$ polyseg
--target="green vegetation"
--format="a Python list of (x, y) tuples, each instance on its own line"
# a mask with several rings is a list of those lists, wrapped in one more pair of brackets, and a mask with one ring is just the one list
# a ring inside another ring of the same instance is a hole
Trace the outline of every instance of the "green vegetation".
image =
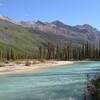
[(28, 58), (26, 57), (33, 55), (31, 53), (23, 51), (23, 50), (15, 48), (16, 47), (6, 45), (2, 43), (0, 43), (0, 61), (7, 61), (12, 60), (23, 59)]
[(63, 46), (56, 45), (56, 46), (52, 44), (48, 43), (48, 45), (44, 47), (39, 47), (39, 54), (38, 52), (39, 56), (38, 54), (39, 59), (49, 59), (64, 60), (87, 60), (85, 59), (90, 60), (100, 60), (100, 48), (95, 47), (95, 45), (91, 44), (90, 45), (87, 41), (87, 43), (82, 45), (78, 47), (79, 46), (75, 47), (74, 47), (70, 44), (72, 43), (66, 44)]
[(94, 88), (100, 88), (100, 79), (96, 79), (98, 80), (92, 80), (92, 84), (96, 87)]
[[(76, 30), (73, 30), (73, 28), (63, 27), (63, 28), (67, 30), (67, 31), (60, 30), (60, 27), (59, 28), (56, 24), (56, 29), (55, 27), (51, 27), (47, 25), (44, 26), (47, 28), (43, 28), (43, 31), (41, 31), (41, 28), (38, 28), (42, 25), (40, 23), (36, 24), (37, 28), (29, 27), (25, 27), (22, 25), (17, 24), (10, 21), (2, 20), (0, 20), (0, 61), (5, 61), (21, 59), (38, 59), (42, 61), (44, 59), (50, 60), (48, 59), (63, 60), (100, 60), (100, 47), (94, 46), (98, 43), (95, 43), (90, 40), (92, 36), (93, 40), (95, 40), (96, 38), (94, 39), (94, 35), (90, 33), (86, 34), (81, 30), (77, 32), (80, 32), (80, 35), (78, 35)], [(91, 31), (95, 31), (93, 27)], [(86, 36), (86, 38), (83, 38), (83, 36)], [(85, 42), (88, 41), (87, 43)], [(62, 25), (61, 27), (62, 29)], [(56, 31), (57, 30), (59, 31)], [(95, 44), (92, 44), (93, 43)]]
[(92, 80), (92, 84), (94, 87), (91, 91), (92, 95), (91, 93), (92, 100), (100, 100), (100, 79), (96, 79), (98, 80)]
[(87, 41), (87, 43), (80, 46), (74, 47), (70, 44), (72, 43), (68, 43), (67, 45), (67, 42), (64, 46), (56, 45), (49, 43), (47, 45), (43, 46), (39, 46), (39, 47), (36, 51), (32, 50), (34, 51), (28, 51), (30, 52), (20, 49), (18, 49), (12, 46), (9, 47), (8, 45), (0, 44), (0, 59), (3, 60), (9, 60), (7, 61), (11, 60), (24, 59), (36, 59), (40, 60), (44, 59), (51, 60), (49, 59), (62, 60), (100, 60), (100, 49), (98, 46), (98, 48), (93, 45), (94, 44), (89, 44)]

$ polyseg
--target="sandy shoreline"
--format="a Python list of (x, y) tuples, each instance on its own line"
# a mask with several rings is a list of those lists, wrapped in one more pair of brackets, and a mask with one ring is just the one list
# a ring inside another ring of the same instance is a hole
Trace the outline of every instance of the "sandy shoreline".
[(23, 64), (17, 64), (9, 65), (9, 64), (4, 67), (0, 67), (0, 75), (13, 74), (18, 74), (30, 72), (37, 72), (43, 70), (49, 69), (50, 68), (54, 68), (58, 66), (63, 65), (73, 64), (75, 62), (71, 61), (49, 61), (45, 63), (33, 64), (29, 66), (21, 65)]

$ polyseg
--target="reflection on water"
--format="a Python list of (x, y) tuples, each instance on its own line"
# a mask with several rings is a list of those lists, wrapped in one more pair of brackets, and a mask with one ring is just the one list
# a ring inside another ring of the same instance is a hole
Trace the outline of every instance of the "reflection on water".
[(100, 64), (99, 62), (95, 62), (93, 63), (80, 63), (72, 65), (67, 65), (70, 67), (62, 66), (58, 68), (56, 68), (43, 71), (45, 72), (37, 73), (30, 73), (18, 75), (12, 75), (5, 77), (1, 77), (0, 80), (0, 100), (82, 100), (84, 91), (84, 87), (86, 86), (87, 74), (88, 73), (95, 73), (100, 72), (96, 69), (100, 68), (99, 64)]

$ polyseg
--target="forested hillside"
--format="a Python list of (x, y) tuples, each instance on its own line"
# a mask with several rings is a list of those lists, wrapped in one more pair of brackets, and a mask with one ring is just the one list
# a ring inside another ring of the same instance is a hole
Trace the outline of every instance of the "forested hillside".
[(82, 25), (70, 26), (63, 23), (59, 21), (54, 21), (49, 23), (47, 22), (43, 22), (39, 21), (35, 22), (28, 22), (24, 21), (18, 22), (12, 21), (10, 18), (2, 16), (1, 18), (0, 16), (0, 58), (9, 60), (10, 59), (20, 59), (31, 58), (35, 58), (42, 59), (40, 58), (49, 59), (70, 60), (87, 59), (98, 60), (99, 58), (100, 52), (99, 43), (100, 37), (100, 33), (97, 29), (92, 27), (92, 26), (86, 24)]

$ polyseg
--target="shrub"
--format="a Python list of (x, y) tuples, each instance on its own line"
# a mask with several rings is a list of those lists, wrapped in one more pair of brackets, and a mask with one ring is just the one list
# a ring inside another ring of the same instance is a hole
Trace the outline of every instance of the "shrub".
[(46, 60), (45, 59), (41, 59), (40, 62), (42, 63), (46, 63)]
[(0, 67), (5, 67), (5, 65), (4, 64), (0, 64)]
[(30, 66), (31, 64), (31, 62), (30, 61), (26, 61), (25, 66)]

